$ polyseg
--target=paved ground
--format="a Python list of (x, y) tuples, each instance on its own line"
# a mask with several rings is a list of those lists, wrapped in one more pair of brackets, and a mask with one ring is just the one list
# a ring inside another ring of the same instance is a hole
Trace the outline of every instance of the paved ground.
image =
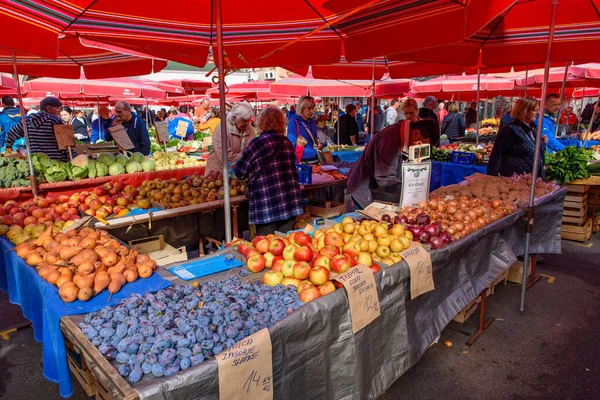
[[(600, 399), (600, 321), (597, 316), (600, 305), (600, 241), (597, 234), (590, 248), (563, 241), (563, 255), (545, 256), (544, 264), (538, 266), (540, 273), (555, 276), (555, 281), (551, 284), (546, 277), (527, 293), (527, 305), (525, 314), (518, 311), (520, 287), (512, 284), (498, 286), (496, 294), (490, 297), (488, 304), (489, 315), (498, 318), (472, 349), (463, 344), (476, 329), (477, 317), (473, 317), (464, 324), (451, 323), (442, 334), (442, 340), (451, 340), (454, 344), (450, 350), (440, 344), (433, 346), (415, 366), (403, 376), (382, 396), (381, 400), (419, 399), (472, 400), (479, 399), (512, 399), (516, 400), (551, 399)], [(0, 399), (60, 399), (57, 386), (44, 379), (41, 372), (41, 347), (33, 338), (31, 328), (11, 334), (9, 341), (0, 340)], [(83, 399), (87, 397), (76, 382), (73, 399)], [(0, 320), (4, 320), (6, 303), (0, 298)]]

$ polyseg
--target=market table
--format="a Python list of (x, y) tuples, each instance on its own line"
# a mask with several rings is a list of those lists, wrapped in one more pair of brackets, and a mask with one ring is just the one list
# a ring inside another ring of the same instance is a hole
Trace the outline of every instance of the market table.
[(481, 165), (467, 165), (449, 162), (432, 161), (432, 170), (430, 184), (430, 192), (440, 187), (455, 184), (463, 181), (466, 177), (478, 172), (483, 174), (487, 174), (487, 166)]
[[(386, 268), (375, 276), (380, 304), (381, 315), (361, 331), (352, 334), (347, 297), (343, 289), (310, 302), (283, 320), (269, 328), (273, 349), (274, 399), (338, 399), (358, 399), (375, 398), (389, 388), (398, 378), (418, 361), (428, 347), (455, 315), (516, 261), (516, 256), (506, 238), (510, 233), (510, 228), (518, 224), (524, 212), (518, 211), (444, 248), (431, 252), (434, 275), (435, 290), (411, 300), (409, 268), (405, 261)], [(83, 352), (87, 362), (100, 370), (97, 377), (104, 388), (112, 388), (112, 394), (127, 393), (136, 394), (145, 399), (183, 398), (212, 399), (218, 398), (218, 378), (217, 363), (213, 358), (174, 376), (157, 378), (146, 377), (133, 387), (118, 376), (111, 381), (110, 366), (82, 334), (77, 326), (81, 316), (62, 318), (61, 325), (64, 332)], [(534, 233), (538, 241), (560, 241), (560, 213), (551, 218), (556, 228)], [(543, 209), (545, 204), (555, 204), (564, 201), (565, 190), (561, 189), (538, 201), (539, 208)], [(208, 278), (219, 279), (238, 271), (231, 270)]]
[[(559, 138), (560, 143), (566, 146), (572, 146), (580, 148), (584, 147), (583, 146), (584, 141), (582, 140), (570, 139)], [(592, 146), (600, 145), (600, 141), (588, 140), (584, 148), (589, 148)]]

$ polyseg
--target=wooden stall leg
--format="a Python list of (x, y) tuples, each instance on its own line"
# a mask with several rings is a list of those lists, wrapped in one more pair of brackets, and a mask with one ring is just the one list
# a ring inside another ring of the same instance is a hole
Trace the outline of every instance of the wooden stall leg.
[(537, 260), (537, 254), (532, 254), (531, 256), (530, 271), (529, 282), (526, 288), (526, 290), (528, 290), (534, 286), (541, 278), (541, 276), (537, 276), (535, 275)]
[(236, 205), (232, 205), (232, 210), (233, 230), (233, 237), (236, 238), (240, 238), (238, 231), (238, 217), (237, 210), (238, 206)]
[(481, 299), (480, 303), (479, 322), (478, 330), (475, 333), (466, 343), (468, 346), (472, 346), (489, 326), (493, 323), (495, 319), (491, 318), (486, 320), (485, 317), (486, 302), (487, 296), (487, 292), (488, 288), (485, 288), (479, 296)]

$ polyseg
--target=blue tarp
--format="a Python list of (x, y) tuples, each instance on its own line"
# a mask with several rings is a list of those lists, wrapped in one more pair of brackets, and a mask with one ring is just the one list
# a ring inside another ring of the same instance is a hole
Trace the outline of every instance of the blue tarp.
[(171, 282), (164, 279), (157, 274), (153, 274), (150, 278), (138, 280), (127, 284), (108, 301), (109, 293), (104, 291), (87, 302), (76, 301), (72, 303), (65, 303), (60, 299), (57, 288), (40, 278), (36, 270), (28, 265), (12, 251), (7, 251), (14, 246), (3, 236), (0, 240), (0, 250), (2, 254), (0, 261), (0, 286), (2, 290), (8, 293), (11, 303), (21, 306), (24, 316), (32, 322), (34, 337), (38, 342), (42, 343), (43, 353), (43, 374), (46, 379), (59, 384), (61, 397), (69, 397), (73, 393), (70, 373), (67, 362), (65, 344), (60, 328), (60, 318), (64, 316), (88, 313), (99, 310), (103, 307), (109, 305), (115, 305), (133, 293), (141, 293), (154, 292), (171, 286)]
[(332, 155), (337, 158), (341, 162), (355, 162), (359, 159), (363, 152), (364, 151), (356, 151), (350, 150), (352, 151), (340, 151), (332, 152)]
[(487, 166), (466, 165), (448, 162), (444, 162), (432, 161), (432, 177), (430, 183), (430, 192), (442, 186), (446, 186), (458, 183), (464, 180), (464, 178), (478, 172), (483, 174), (487, 174)]
[[(560, 143), (566, 146), (573, 146), (578, 148), (582, 148), (583, 146), (584, 140), (566, 139), (559, 138)], [(586, 144), (585, 148), (590, 148), (591, 146), (600, 145), (600, 141), (589, 140)]]

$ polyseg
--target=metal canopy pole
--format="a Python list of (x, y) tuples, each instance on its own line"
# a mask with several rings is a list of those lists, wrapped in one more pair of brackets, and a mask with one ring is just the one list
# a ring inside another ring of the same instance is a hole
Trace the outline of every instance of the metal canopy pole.
[(589, 125), (588, 124), (587, 134), (585, 137), (583, 144), (583, 148), (586, 148), (587, 143), (592, 132), (592, 126), (597, 114), (596, 112), (597, 108), (597, 105), (600, 104), (600, 94), (599, 96), (595, 103), (594, 104), (592, 116)]
[(479, 139), (480, 121), (479, 115), (480, 99), (480, 68), (477, 68), (477, 97), (476, 128), (476, 147), (479, 143)]
[(528, 91), (528, 65), (526, 65), (525, 78), (525, 86), (524, 97), (527, 97)]
[(557, 114), (557, 121), (555, 129), (554, 137), (556, 138), (558, 134), (558, 130), (560, 123), (561, 115), (563, 107), (564, 95), (565, 88), (568, 71), (568, 63), (569, 65), (568, 61), (565, 65), (565, 72), (563, 78), (561, 89), (560, 104)]
[(373, 139), (375, 134), (374, 130), (375, 120), (375, 64), (376, 60), (377, 59), (373, 58), (372, 63), (372, 83), (371, 104), (371, 112), (370, 127), (371, 139)]
[[(222, 159), (223, 166), (222, 170), (223, 176), (224, 200), (225, 237), (226, 242), (230, 242), (232, 238), (231, 213), (231, 207), (228, 175), (229, 171), (228, 162), (228, 140), (227, 123), (221, 123)], [(222, 0), (215, 0), (216, 27), (217, 55), (217, 61), (220, 108), (222, 113), (226, 114), (225, 83), (224, 65), (223, 44), (222, 11)], [(222, 118), (222, 122), (226, 122), (226, 118)]]
[(580, 116), (578, 120), (577, 131), (578, 135), (581, 127), (581, 114), (583, 113), (584, 105), (583, 106), (584, 101), (586, 86), (586, 77), (584, 77), (584, 86), (582, 92), (581, 101)]
[(341, 108), (340, 110), (341, 101), (341, 97), (337, 97), (338, 113), (338, 118), (336, 123), (337, 137), (337, 144), (339, 147), (340, 143), (340, 114)]
[(29, 164), (30, 175), (29, 177), (34, 197), (38, 197), (38, 191), (32, 159), (29, 135), (27, 126), (26, 115), (24, 107), (22, 94), (20, 80), (17, 67), (15, 50), (13, 48), (12, 53), (12, 57), (14, 77), (17, 93), (19, 105), (21, 116), (21, 120), (24, 136), (26, 141), (27, 155), (28, 160)]
[[(533, 230), (534, 217), (535, 186), (538, 175), (541, 148), (540, 141), (541, 143), (542, 124), (538, 123), (536, 134), (534, 161), (532, 172), (532, 177), (531, 190), (528, 207), (526, 213), (526, 234), (523, 275), (521, 293), (520, 311), (523, 312), (524, 308), (527, 277), (529, 273), (530, 261), (529, 259), (531, 234)], [(549, 33), (544, 73), (544, 79), (542, 89), (542, 94), (540, 108), (542, 117), (545, 107), (545, 103), (547, 92), (547, 88), (551, 58), (553, 40), (555, 27), (556, 13), (558, 5), (558, 0), (553, 0), (552, 4)]]

